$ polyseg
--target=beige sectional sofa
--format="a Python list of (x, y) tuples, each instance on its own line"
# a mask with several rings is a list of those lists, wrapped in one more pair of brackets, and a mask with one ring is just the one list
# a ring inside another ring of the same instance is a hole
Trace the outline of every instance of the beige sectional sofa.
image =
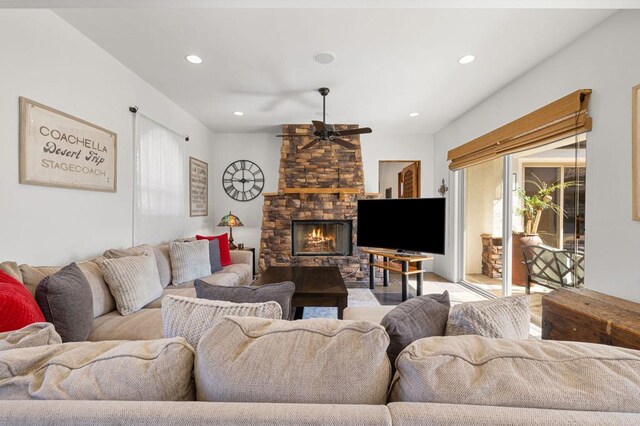
[[(165, 287), (162, 292), (162, 296), (151, 302), (138, 312), (127, 316), (122, 316), (116, 309), (116, 303), (110, 292), (101, 270), (95, 260), (79, 261), (78, 265), (87, 279), (91, 287), (93, 296), (94, 318), (91, 332), (88, 341), (121, 340), (146, 340), (162, 338), (163, 334), (161, 311), (162, 300), (167, 294), (171, 294), (188, 297), (195, 297), (195, 291), (193, 281), (176, 285), (170, 282), (171, 278), (171, 266), (168, 244), (153, 246), (154, 254), (161, 278)], [(230, 286), (248, 285), (252, 282), (253, 256), (252, 252), (233, 250), (231, 254), (232, 264), (222, 270), (200, 279), (211, 284)], [(4, 267), (11, 270), (33, 295), (38, 285), (43, 278), (58, 271), (61, 267), (39, 266), (33, 266), (25, 264), (11, 266), (11, 262), (4, 262)]]
[[(561, 342), (514, 341), (473, 336), (436, 337), (417, 340), (399, 355), (393, 380), (385, 350), (389, 340), (383, 327), (367, 322), (327, 320), (286, 321), (244, 317), (227, 317), (203, 336), (194, 351), (183, 338), (123, 343), (120, 347), (117, 342), (73, 343), (0, 351), (0, 399), (17, 399), (0, 402), (0, 424), (9, 426), (54, 425), (273, 425), (623, 425), (640, 424), (640, 352), (601, 345)], [(88, 395), (87, 399), (112, 399), (103, 401), (72, 399), (77, 393)], [(12, 361), (12, 369), (5, 368), (7, 361)], [(141, 401), (125, 400), (132, 395)]]

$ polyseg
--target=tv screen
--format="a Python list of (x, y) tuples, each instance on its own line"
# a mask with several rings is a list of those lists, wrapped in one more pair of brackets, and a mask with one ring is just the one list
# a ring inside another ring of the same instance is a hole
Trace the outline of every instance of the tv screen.
[(416, 198), (414, 199), (382, 199), (358, 200), (357, 215), (357, 246), (362, 247), (378, 248), (436, 254), (445, 254), (445, 198)]

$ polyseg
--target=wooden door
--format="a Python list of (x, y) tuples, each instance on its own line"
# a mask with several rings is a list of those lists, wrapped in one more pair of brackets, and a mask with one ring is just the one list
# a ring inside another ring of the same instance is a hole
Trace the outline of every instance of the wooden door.
[(419, 162), (414, 162), (402, 170), (398, 175), (398, 198), (420, 198), (420, 177)]

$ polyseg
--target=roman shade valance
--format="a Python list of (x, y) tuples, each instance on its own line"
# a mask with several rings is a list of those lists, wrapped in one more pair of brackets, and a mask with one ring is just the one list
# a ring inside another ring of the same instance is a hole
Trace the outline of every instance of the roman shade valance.
[(449, 169), (456, 170), (499, 158), (505, 155), (541, 146), (575, 135), (591, 130), (593, 120), (588, 115), (588, 106), (591, 89), (581, 89), (551, 103), (535, 111), (469, 142), (453, 149), (448, 152)]

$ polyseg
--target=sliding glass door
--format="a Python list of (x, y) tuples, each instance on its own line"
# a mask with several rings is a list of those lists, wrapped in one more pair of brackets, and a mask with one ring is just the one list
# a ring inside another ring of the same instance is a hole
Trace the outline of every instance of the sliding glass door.
[[(584, 278), (584, 241), (586, 229), (585, 199), (586, 195), (586, 138), (582, 135), (548, 145), (509, 155), (463, 169), (464, 190), (462, 214), (463, 244), (461, 267), (463, 283), (480, 292), (498, 297), (514, 294), (525, 294), (528, 282), (530, 286), (533, 317), (539, 317), (540, 296), (560, 285), (581, 285)], [(535, 276), (540, 270), (548, 272), (554, 268), (559, 270), (546, 275)], [(532, 262), (539, 262), (538, 270), (528, 270)], [(528, 246), (535, 246), (536, 250), (529, 250)]]

